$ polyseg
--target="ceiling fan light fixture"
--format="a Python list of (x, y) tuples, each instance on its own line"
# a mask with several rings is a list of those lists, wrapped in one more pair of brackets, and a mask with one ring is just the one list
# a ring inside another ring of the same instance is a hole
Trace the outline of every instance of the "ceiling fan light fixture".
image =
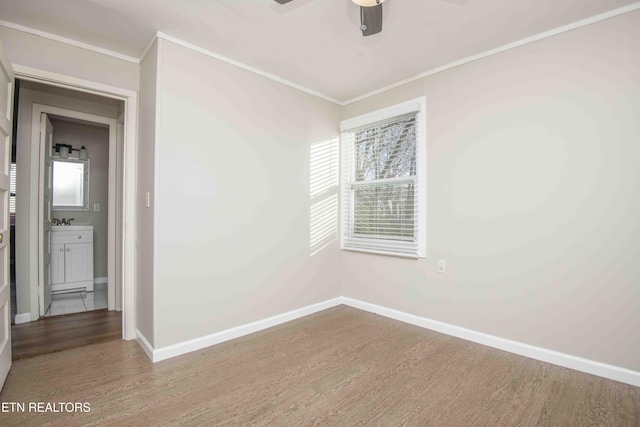
[(376, 6), (381, 4), (386, 0), (352, 0), (354, 3), (362, 7), (371, 7)]

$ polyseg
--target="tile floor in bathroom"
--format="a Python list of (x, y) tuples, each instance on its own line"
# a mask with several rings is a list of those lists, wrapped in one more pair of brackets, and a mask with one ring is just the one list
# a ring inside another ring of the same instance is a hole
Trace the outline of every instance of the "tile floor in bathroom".
[(72, 292), (52, 295), (52, 301), (50, 306), (44, 316), (54, 316), (58, 315), (76, 313), (107, 308), (107, 284), (103, 283), (94, 285), (94, 292)]

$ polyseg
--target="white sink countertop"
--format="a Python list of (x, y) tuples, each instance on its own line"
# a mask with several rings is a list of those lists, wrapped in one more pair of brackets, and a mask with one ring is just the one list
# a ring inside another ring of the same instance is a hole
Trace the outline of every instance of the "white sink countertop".
[(52, 231), (91, 231), (93, 230), (93, 226), (91, 225), (52, 225), (51, 228)]

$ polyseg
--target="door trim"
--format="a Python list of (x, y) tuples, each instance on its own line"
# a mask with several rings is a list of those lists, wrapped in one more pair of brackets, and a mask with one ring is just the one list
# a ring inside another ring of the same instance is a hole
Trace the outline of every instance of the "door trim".
[[(115, 235), (123, 232), (116, 229), (116, 181), (115, 176), (117, 168), (116, 150), (116, 119), (63, 108), (34, 103), (32, 107), (31, 153), (38, 153), (37, 162), (40, 173), (38, 179), (38, 250), (38, 282), (32, 282), (30, 296), (31, 314), (32, 320), (36, 320), (41, 316), (42, 306), (39, 300), (44, 297), (43, 261), (41, 257), (45, 242), (42, 229), (43, 219), (42, 205), (44, 198), (43, 190), (44, 186), (44, 159), (42, 155), (45, 149), (41, 145), (41, 131), (40, 118), (42, 114), (54, 115), (107, 125), (109, 130), (108, 202), (108, 295), (114, 295), (117, 280), (115, 270)], [(113, 298), (109, 298), (108, 310), (114, 310), (115, 306)], [(40, 310), (34, 310), (34, 304), (38, 306)]]
[[(40, 131), (35, 133), (38, 139), (38, 151), (40, 158), (38, 171), (39, 175), (38, 208), (37, 207), (39, 232), (38, 247), (38, 300), (39, 314), (43, 317), (50, 305), (51, 301), (51, 284), (50, 280), (45, 280), (45, 271), (51, 272), (51, 205), (45, 206), (48, 187), (45, 183), (45, 177), (49, 174), (49, 184), (52, 182), (51, 169), (50, 165), (53, 142), (53, 126), (47, 114), (38, 114), (39, 123), (38, 130)], [(45, 249), (46, 240), (45, 235), (49, 234), (49, 242), (48, 253)], [(44, 268), (47, 264), (48, 257), (48, 270)], [(36, 129), (35, 128), (32, 121), (32, 129)], [(49, 200), (53, 197), (49, 194)]]
[[(16, 78), (107, 97), (124, 101), (124, 112), (125, 116), (123, 150), (123, 191), (122, 228), (121, 232), (123, 237), (122, 260), (122, 278), (123, 339), (130, 340), (135, 338), (135, 237), (136, 226), (135, 221), (136, 181), (137, 131), (137, 92), (47, 71), (19, 65), (13, 64)], [(31, 309), (33, 317), (33, 299), (31, 299)]]

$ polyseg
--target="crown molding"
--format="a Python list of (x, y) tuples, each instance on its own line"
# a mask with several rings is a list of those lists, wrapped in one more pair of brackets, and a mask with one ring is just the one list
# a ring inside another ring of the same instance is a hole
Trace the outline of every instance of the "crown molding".
[(37, 36), (54, 41), (59, 42), (83, 49), (106, 55), (122, 60), (138, 64), (140, 63), (140, 59), (107, 49), (95, 46), (87, 43), (64, 37), (46, 32), (22, 25), (2, 20), (0, 20), (0, 26), (31, 34)]
[(155, 34), (150, 40), (143, 51), (139, 58), (139, 62), (141, 63), (151, 48), (158, 38), (157, 34)]
[(513, 42), (502, 46), (479, 53), (421, 73), (385, 86), (359, 96), (343, 101), (331, 97), (257, 68), (232, 59), (178, 38), (158, 31), (145, 48), (139, 58), (133, 57), (78, 41), (6, 21), (0, 19), (0, 26), (6, 27), (102, 54), (137, 64), (139, 64), (157, 39), (163, 39), (253, 73), (341, 106), (346, 106), (404, 85), (433, 75), (477, 60), (569, 31), (614, 17), (640, 9), (640, 1), (632, 4), (587, 18)]
[(627, 6), (616, 9), (574, 22), (557, 28), (533, 35), (517, 41), (461, 59), (439, 67), (434, 68), (416, 75), (342, 102), (341, 105), (345, 106), (379, 94), (404, 85), (459, 66), (499, 53), (569, 31), (627, 13), (640, 9), (640, 1)]
[(240, 68), (285, 85), (330, 102), (340, 105), (342, 105), (342, 102), (316, 91), (297, 84), (273, 74), (232, 59), (196, 45), (166, 34), (158, 31), (157, 38), (163, 39), (172, 42), (181, 46), (195, 51), (210, 57)]

